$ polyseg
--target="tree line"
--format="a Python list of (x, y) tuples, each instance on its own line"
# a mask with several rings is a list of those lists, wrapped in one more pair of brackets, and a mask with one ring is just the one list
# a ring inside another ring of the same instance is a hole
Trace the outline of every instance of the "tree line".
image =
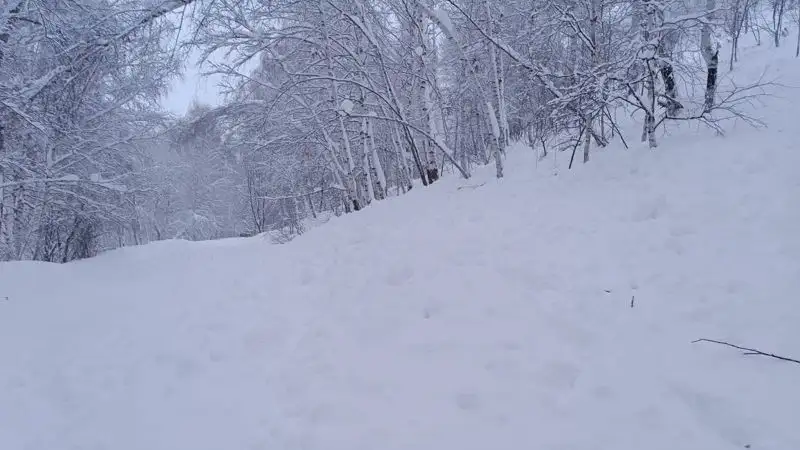
[[(789, 25), (800, 23), (798, 0), (159, 0), (12, 0), (0, 12), (0, 260), (29, 259), (62, 262), (88, 257), (106, 249), (172, 238), (203, 240), (269, 232), (280, 242), (302, 233), (309, 223), (367, 208), (375, 202), (435, 183), (443, 176), (469, 177), (476, 166), (492, 165), (497, 177), (503, 177), (506, 151), (512, 141), (524, 140), (543, 158), (553, 152), (569, 151), (570, 163), (590, 161), (592, 152), (616, 140), (627, 146), (637, 139), (657, 148), (660, 128), (672, 121), (697, 121), (718, 129), (722, 120), (737, 118), (756, 123), (739, 107), (760, 93), (763, 84), (740, 86), (722, 84), (721, 59), (728, 58), (727, 70), (734, 70), (740, 37), (746, 34), (775, 46), (785, 45)], [(221, 105), (195, 105), (181, 118), (164, 112), (161, 101), (191, 51), (200, 51), (203, 71), (223, 80)], [(641, 124), (641, 135), (626, 136), (617, 117), (632, 117)], [(721, 42), (729, 42), (730, 54), (720, 55)]]

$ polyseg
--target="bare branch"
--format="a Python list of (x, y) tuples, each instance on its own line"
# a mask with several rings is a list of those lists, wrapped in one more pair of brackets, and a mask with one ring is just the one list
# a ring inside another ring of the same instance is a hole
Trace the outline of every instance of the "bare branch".
[(692, 343), (696, 343), (703, 342), (713, 343), (730, 347), (745, 351), (744, 355), (758, 355), (765, 356), (793, 363), (800, 364), (800, 360), (795, 359), (761, 351), (757, 349), (749, 348), (736, 345), (723, 341), (708, 339), (703, 338), (692, 341)]

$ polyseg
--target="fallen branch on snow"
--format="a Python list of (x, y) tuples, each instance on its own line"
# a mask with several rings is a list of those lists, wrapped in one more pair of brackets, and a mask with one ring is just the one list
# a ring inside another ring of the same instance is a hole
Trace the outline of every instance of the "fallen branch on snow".
[(800, 360), (790, 358), (770, 353), (768, 353), (755, 349), (738, 346), (727, 342), (709, 339), (697, 339), (691, 343), (705, 342), (714, 343), (731, 347), (741, 350), (745, 351), (744, 355), (760, 355), (770, 357), (781, 360), (795, 363), (800, 364)]

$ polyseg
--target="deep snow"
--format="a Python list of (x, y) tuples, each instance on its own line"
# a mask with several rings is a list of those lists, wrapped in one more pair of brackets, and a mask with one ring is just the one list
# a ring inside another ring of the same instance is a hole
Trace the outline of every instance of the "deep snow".
[[(696, 128), (671, 128), (658, 150), (616, 148), (596, 153), (591, 164), (566, 171), (567, 155), (560, 154), (556, 176), (550, 159), (538, 163), (530, 150), (519, 147), (509, 154), (506, 178), (497, 182), (490, 167), (466, 182), (452, 178), (325, 224), (283, 246), (257, 238), (198, 243), (172, 241), (111, 252), (93, 259), (61, 266), (32, 263), (0, 263), (0, 450), (140, 450), (383, 449), (721, 450), (741, 448), (784, 450), (800, 449), (800, 366), (711, 344), (690, 344), (696, 338), (723, 339), (800, 359), (800, 163), (797, 90), (783, 88), (758, 111), (770, 127), (759, 131), (737, 125), (724, 138)], [(800, 79), (800, 64), (787, 49), (748, 49), (741, 52), (753, 76), (766, 65), (785, 83)]]

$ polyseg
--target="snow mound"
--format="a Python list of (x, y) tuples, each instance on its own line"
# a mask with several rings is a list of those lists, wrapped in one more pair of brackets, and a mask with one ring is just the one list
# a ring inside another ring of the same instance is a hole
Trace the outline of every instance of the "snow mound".
[[(655, 152), (637, 148), (596, 153), (591, 164), (553, 176), (528, 148), (510, 149), (506, 179), (496, 181), (489, 167), (467, 181), (449, 179), (314, 228), (286, 245), (271, 245), (263, 237), (196, 244), (174, 241), (114, 252), (72, 264), (9, 263), (0, 265), (0, 449), (24, 450), (414, 449), (418, 450), (555, 449), (675, 450), (800, 449), (800, 365), (691, 340), (717, 339), (800, 358), (800, 233), (799, 129), (794, 119), (800, 93), (787, 88), (763, 110), (769, 130), (732, 129), (727, 136), (676, 128)], [(797, 60), (773, 58), (787, 80), (800, 79)]]

